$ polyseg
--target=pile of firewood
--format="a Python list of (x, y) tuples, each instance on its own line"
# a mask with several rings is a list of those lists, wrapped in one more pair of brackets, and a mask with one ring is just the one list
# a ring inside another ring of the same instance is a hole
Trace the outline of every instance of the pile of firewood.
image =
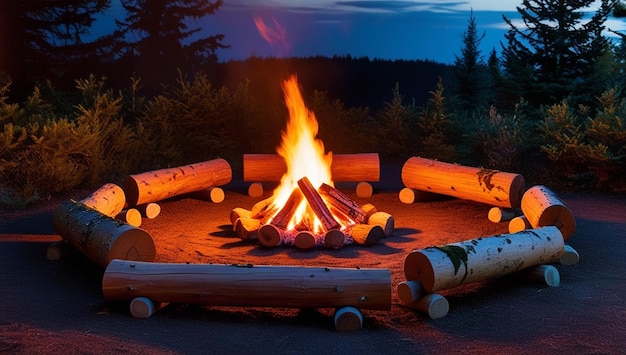
[[(256, 239), (265, 247), (275, 247), (281, 245), (293, 245), (301, 249), (309, 249), (317, 246), (333, 249), (340, 248), (346, 244), (372, 245), (378, 243), (381, 238), (390, 236), (394, 229), (394, 217), (388, 213), (378, 210), (371, 204), (360, 205), (339, 190), (327, 184), (323, 184), (316, 190), (308, 178), (304, 177), (298, 181), (298, 187), (292, 191), (286, 203), (282, 206), (275, 206), (272, 197), (257, 202), (250, 210), (240, 207), (234, 208), (229, 215), (234, 230), (239, 238), (246, 240)], [(317, 218), (321, 222), (323, 233), (315, 233), (311, 221), (307, 220), (302, 221), (292, 230), (288, 230), (288, 225), (302, 200), (306, 200), (307, 207)]]

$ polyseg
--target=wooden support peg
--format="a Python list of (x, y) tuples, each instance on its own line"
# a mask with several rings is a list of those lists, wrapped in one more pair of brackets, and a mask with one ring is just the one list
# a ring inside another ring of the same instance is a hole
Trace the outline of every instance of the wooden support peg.
[(566, 244), (564, 247), (564, 253), (561, 257), (559, 262), (563, 265), (574, 265), (578, 263), (579, 261), (579, 255), (577, 251), (572, 247), (571, 246)]
[(262, 183), (260, 182), (253, 182), (248, 188), (248, 195), (251, 197), (256, 197), (254, 198), (262, 197), (264, 193), (264, 189)]
[(336, 330), (340, 332), (347, 332), (354, 331), (362, 329), (363, 321), (363, 317), (361, 312), (356, 308), (351, 306), (342, 307), (337, 309), (334, 315), (334, 322)]
[(361, 181), (363, 182), (359, 182), (356, 186), (356, 195), (361, 198), (368, 198), (372, 196), (373, 194), (373, 186), (368, 182)]
[(132, 300), (130, 304), (130, 309), (131, 315), (135, 318), (148, 318), (163, 308), (168, 304), (165, 303), (156, 304), (146, 297), (137, 297)]

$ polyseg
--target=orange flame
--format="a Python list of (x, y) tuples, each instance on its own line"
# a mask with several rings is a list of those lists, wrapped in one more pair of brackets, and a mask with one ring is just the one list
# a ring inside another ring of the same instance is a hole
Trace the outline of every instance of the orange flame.
[(255, 16), (254, 20), (256, 25), (257, 29), (262, 37), (272, 46), (277, 46), (279, 50), (279, 54), (285, 54), (289, 51), (291, 47), (286, 38), (286, 32), (285, 28), (280, 25), (276, 19), (272, 18), (275, 28), (268, 27), (265, 23), (259, 16)]
[[(308, 178), (316, 189), (324, 183), (332, 186), (331, 170), (332, 156), (331, 152), (326, 155), (323, 142), (316, 137), (318, 132), (318, 123), (313, 112), (306, 107), (295, 75), (282, 82), (286, 105), (289, 111), (289, 118), (285, 129), (282, 133), (282, 144), (277, 148), (277, 152), (286, 161), (287, 169), (273, 195), (273, 206), (283, 206), (294, 189), (298, 188), (297, 181), (304, 177)], [(296, 223), (306, 217), (312, 220), (318, 219), (305, 211), (307, 204), (304, 200), (298, 208), (287, 229), (293, 229)], [(316, 221), (314, 231), (318, 233), (321, 229), (320, 222)]]

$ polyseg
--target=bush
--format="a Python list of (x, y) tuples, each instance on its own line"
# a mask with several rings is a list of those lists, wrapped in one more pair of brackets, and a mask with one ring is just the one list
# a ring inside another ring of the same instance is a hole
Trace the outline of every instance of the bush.
[(554, 164), (556, 176), (560, 177), (563, 183), (578, 188), (590, 188), (614, 191), (626, 191), (626, 178), (624, 174), (624, 168), (626, 164), (626, 129), (622, 119), (626, 116), (626, 101), (619, 97), (617, 90), (612, 89), (605, 92), (598, 98), (599, 106), (593, 117), (590, 108), (580, 105), (577, 110), (572, 109), (568, 102), (564, 101), (549, 108), (543, 121), (540, 125), (541, 135), (544, 143), (540, 148)]

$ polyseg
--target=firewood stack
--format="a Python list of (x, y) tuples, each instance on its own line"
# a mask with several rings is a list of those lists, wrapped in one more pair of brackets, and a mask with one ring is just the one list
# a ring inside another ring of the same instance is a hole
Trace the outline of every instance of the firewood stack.
[[(234, 230), (239, 238), (243, 240), (256, 240), (265, 247), (275, 247), (282, 244), (295, 246), (301, 249), (309, 249), (317, 246), (333, 249), (337, 249), (347, 244), (372, 245), (377, 243), (383, 238), (390, 236), (395, 228), (393, 216), (388, 213), (377, 210), (371, 203), (361, 206), (339, 190), (327, 184), (323, 184), (316, 190), (308, 178), (304, 177), (298, 181), (298, 187), (294, 189), (283, 207), (274, 205), (272, 197), (257, 202), (250, 210), (240, 207), (234, 208), (229, 215)], [(293, 229), (287, 228), (302, 201), (306, 201), (306, 208), (320, 221), (322, 233), (314, 233), (314, 221), (305, 219), (297, 224)]]

